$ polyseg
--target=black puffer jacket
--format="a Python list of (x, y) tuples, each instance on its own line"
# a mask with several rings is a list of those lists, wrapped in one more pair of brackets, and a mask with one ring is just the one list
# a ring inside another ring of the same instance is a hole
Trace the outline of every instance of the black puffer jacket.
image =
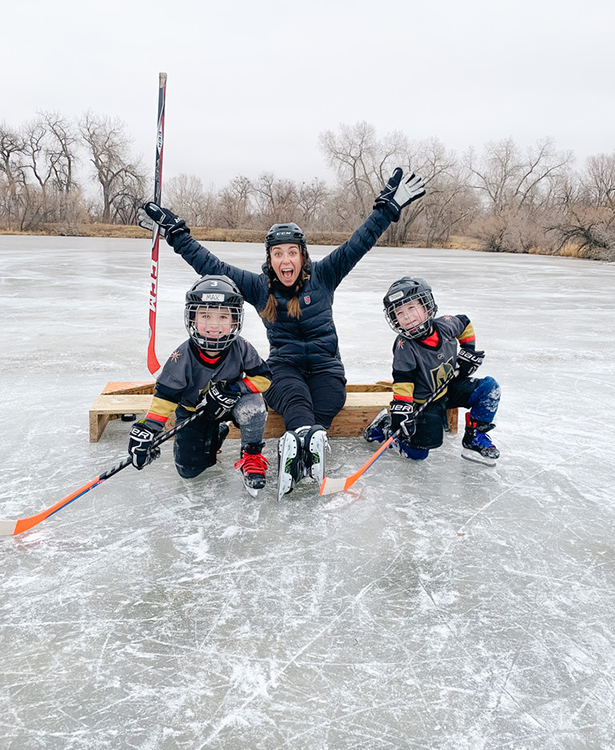
[[(343, 375), (344, 371), (339, 355), (338, 338), (333, 319), (332, 308), (335, 289), (361, 258), (371, 249), (391, 223), (380, 210), (375, 210), (348, 240), (322, 260), (310, 262), (307, 279), (298, 297), (301, 313), (299, 318), (290, 317), (287, 311), (288, 297), (273, 291), (278, 304), (276, 321), (271, 323), (263, 319), (270, 345), (268, 364), (274, 369), (277, 362), (292, 364), (305, 374), (327, 371)], [(236, 283), (246, 301), (254, 306), (259, 314), (264, 310), (270, 293), (266, 265), (260, 274), (247, 271), (221, 261), (185, 232), (174, 238), (173, 247), (200, 275), (212, 274), (227, 275)]]

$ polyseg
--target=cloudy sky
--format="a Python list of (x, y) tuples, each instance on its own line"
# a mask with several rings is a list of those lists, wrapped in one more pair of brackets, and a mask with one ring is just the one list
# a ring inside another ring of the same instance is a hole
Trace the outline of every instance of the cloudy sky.
[(149, 166), (154, 160), (158, 72), (168, 72), (165, 179), (183, 172), (200, 176), (205, 185), (223, 185), (239, 173), (253, 178), (265, 170), (293, 180), (334, 179), (317, 145), (320, 132), (364, 120), (373, 124), (380, 135), (402, 129), (412, 141), (435, 137), (457, 152), (510, 136), (522, 146), (551, 135), (560, 149), (574, 151), (579, 167), (589, 154), (615, 151), (615, 116), (613, 36), (615, 9), (613, 0), (365, 0), (199, 0), (107, 0), (95, 4), (80, 0), (22, 0), (2, 9), (0, 59), (3, 74), (0, 121), (16, 127), (43, 109), (75, 117), (86, 110), (122, 118), (134, 140), (134, 148)]

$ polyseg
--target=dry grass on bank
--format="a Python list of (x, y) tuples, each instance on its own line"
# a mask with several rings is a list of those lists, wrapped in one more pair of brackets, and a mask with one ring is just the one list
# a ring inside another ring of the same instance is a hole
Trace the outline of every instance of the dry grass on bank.
[[(0, 234), (20, 235), (53, 236), (97, 237), (106, 238), (137, 238), (150, 239), (152, 233), (138, 226), (126, 225), (113, 225), (96, 223), (78, 225), (68, 228), (64, 225), (49, 224), (43, 230), (27, 232), (11, 231), (0, 229)], [(263, 244), (265, 232), (260, 230), (240, 229), (230, 229), (207, 227), (191, 227), (191, 235), (200, 241), (241, 242), (250, 242)], [(347, 239), (349, 234), (337, 233), (313, 232), (309, 234), (310, 244), (323, 245), (339, 245)]]
[[(0, 229), (0, 235), (68, 236), (82, 237), (151, 239), (151, 232), (137, 226), (127, 225), (113, 225), (97, 223), (88, 223), (69, 228), (64, 225), (47, 225), (44, 230), (27, 232), (12, 231)], [(264, 232), (260, 230), (215, 228), (211, 227), (191, 227), (191, 235), (201, 242), (246, 242), (264, 244)], [(309, 245), (317, 245), (338, 246), (348, 239), (350, 233), (328, 232), (308, 232)], [(479, 240), (470, 237), (452, 236), (449, 240), (437, 246), (446, 249), (462, 249), (482, 252), (484, 248)], [(587, 255), (579, 251), (579, 247), (570, 242), (557, 255), (568, 257), (587, 257)], [(530, 254), (552, 254), (540, 248), (532, 248)], [(407, 244), (411, 247), (425, 247), (417, 241)]]

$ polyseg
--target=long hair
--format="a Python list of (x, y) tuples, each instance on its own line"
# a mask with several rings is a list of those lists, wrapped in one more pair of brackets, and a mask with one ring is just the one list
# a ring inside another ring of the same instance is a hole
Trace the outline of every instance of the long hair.
[(269, 256), (267, 259), (267, 266), (269, 278), (269, 294), (266, 306), (260, 314), (260, 316), (269, 323), (274, 323), (277, 319), (277, 310), (278, 304), (273, 292), (275, 288), (289, 298), (287, 309), (288, 313), (291, 318), (300, 318), (301, 312), (298, 296), (310, 275), (308, 271), (309, 267), (309, 257), (304, 257), (304, 262), (298, 278), (292, 288), (285, 287), (279, 280), (273, 271), (271, 266)]

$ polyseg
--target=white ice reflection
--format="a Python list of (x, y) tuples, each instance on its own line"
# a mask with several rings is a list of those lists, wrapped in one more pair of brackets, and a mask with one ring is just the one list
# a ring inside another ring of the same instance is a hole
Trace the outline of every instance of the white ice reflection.
[[(93, 748), (382, 750), (392, 748), (448, 750), (607, 750), (615, 738), (615, 598), (613, 401), (615, 384), (615, 266), (548, 257), (475, 254), (461, 251), (377, 249), (361, 262), (337, 292), (335, 313), (349, 381), (369, 382), (389, 376), (392, 334), (381, 313), (381, 299), (391, 281), (406, 273), (420, 274), (432, 283), (441, 312), (468, 313), (487, 356), (482, 369), (502, 383), (503, 397), (494, 438), (503, 455), (494, 471), (461, 460), (460, 437), (447, 436), (443, 447), (420, 465), (386, 454), (350, 493), (320, 499), (314, 486), (300, 486), (285, 503), (276, 503), (272, 482), (256, 501), (247, 495), (231, 465), (238, 458), (238, 443), (226, 442), (219, 465), (194, 482), (178, 478), (168, 449), (160, 461), (140, 473), (130, 467), (24, 535), (1, 539), (0, 655), (0, 745), (8, 750)], [(0, 328), (2, 391), (0, 518), (18, 518), (46, 508), (114, 464), (125, 454), (128, 426), (112, 422), (97, 445), (88, 443), (88, 408), (107, 381), (146, 379), (148, 241), (24, 238), (0, 237)], [(182, 297), (194, 278), (192, 270), (164, 246), (161, 266), (158, 353), (162, 359), (183, 339)], [(331, 475), (350, 474), (370, 456), (373, 448), (358, 439), (332, 440)], [(257, 270), (262, 260), (261, 246), (211, 244), (227, 260)], [(265, 354), (265, 334), (255, 314), (249, 310), (245, 333)], [(269, 440), (265, 453), (275, 465), (275, 443)]]

